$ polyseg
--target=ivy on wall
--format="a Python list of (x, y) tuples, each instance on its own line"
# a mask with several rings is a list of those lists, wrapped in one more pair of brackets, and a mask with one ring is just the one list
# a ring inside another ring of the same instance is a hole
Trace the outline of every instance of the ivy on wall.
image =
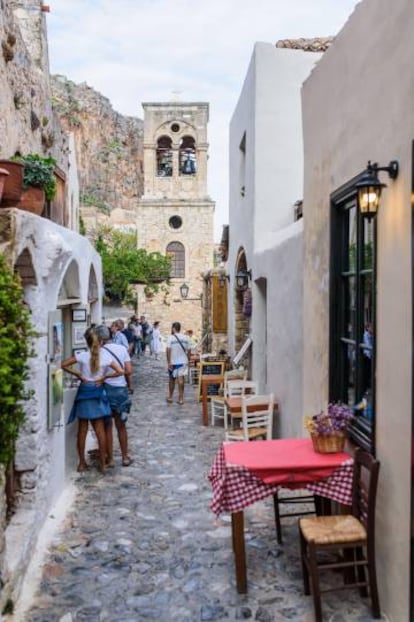
[(23, 290), (19, 276), (14, 274), (4, 257), (0, 253), (0, 463), (7, 464), (12, 460), (14, 453), (14, 448), (21, 424), (24, 418), (24, 408), (23, 401), (28, 399), (30, 394), (25, 387), (29, 369), (28, 360), (33, 354), (32, 340), (35, 335), (30, 318), (30, 314), (23, 301)]

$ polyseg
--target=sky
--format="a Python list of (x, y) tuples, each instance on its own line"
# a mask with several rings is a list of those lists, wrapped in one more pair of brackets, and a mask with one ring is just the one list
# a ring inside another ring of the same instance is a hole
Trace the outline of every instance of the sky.
[(229, 123), (240, 94), (255, 42), (276, 43), (279, 39), (329, 36), (337, 34), (353, 11), (358, 0), (206, 0), (197, 2), (191, 0), (51, 0), (47, 16), (50, 68), (52, 73), (64, 75), (76, 83), (85, 82), (110, 100), (114, 109), (121, 114), (143, 118), (142, 102), (163, 102), (178, 99), (182, 101), (204, 101), (210, 103), (208, 195), (216, 202), (215, 223), (215, 240), (220, 240), (222, 226), (228, 222), (228, 143)]

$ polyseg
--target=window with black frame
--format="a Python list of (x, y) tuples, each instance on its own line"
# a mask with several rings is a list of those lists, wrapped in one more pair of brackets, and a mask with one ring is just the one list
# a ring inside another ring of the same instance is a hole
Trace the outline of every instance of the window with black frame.
[(357, 199), (354, 193), (344, 192), (332, 198), (331, 260), (331, 279), (330, 294), (331, 301), (330, 344), (330, 401), (343, 401), (354, 409), (355, 417), (349, 429), (349, 435), (356, 444), (373, 453), (375, 445), (375, 276), (375, 220), (363, 218), (358, 208)]

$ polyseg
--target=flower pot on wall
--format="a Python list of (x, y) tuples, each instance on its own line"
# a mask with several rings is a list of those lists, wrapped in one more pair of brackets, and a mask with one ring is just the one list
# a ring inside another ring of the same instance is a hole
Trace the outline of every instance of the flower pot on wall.
[(33, 213), (40, 216), (43, 212), (45, 204), (45, 192), (43, 188), (33, 186), (29, 186), (26, 190), (23, 191), (21, 200), (17, 206), (21, 209)]
[(6, 169), (2, 168), (0, 168), (0, 205), (3, 194), (5, 183), (7, 178), (10, 174)]
[(10, 207), (14, 206), (19, 207), (19, 204), (23, 190), (23, 179), (24, 165), (20, 162), (8, 160), (0, 160), (0, 168), (6, 170), (9, 174), (4, 183), (3, 194), (1, 200), (1, 205), (4, 207)]

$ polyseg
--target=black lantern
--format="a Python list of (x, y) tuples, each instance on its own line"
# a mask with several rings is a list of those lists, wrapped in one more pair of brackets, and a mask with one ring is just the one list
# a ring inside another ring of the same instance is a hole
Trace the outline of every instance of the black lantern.
[(236, 288), (241, 291), (244, 291), (248, 286), (249, 280), (251, 277), (251, 271), (249, 270), (239, 270), (237, 274), (236, 275)]
[(372, 164), (368, 161), (367, 167), (360, 179), (355, 185), (358, 195), (358, 203), (361, 214), (369, 219), (376, 215), (378, 210), (381, 193), (386, 184), (380, 182), (378, 175), (378, 171), (386, 171), (391, 179), (397, 179), (399, 169), (398, 162), (394, 160), (390, 162), (388, 166), (384, 167), (379, 167), (376, 163)]
[(189, 287), (185, 282), (179, 287), (181, 296), (183, 299), (187, 299), (189, 292)]

